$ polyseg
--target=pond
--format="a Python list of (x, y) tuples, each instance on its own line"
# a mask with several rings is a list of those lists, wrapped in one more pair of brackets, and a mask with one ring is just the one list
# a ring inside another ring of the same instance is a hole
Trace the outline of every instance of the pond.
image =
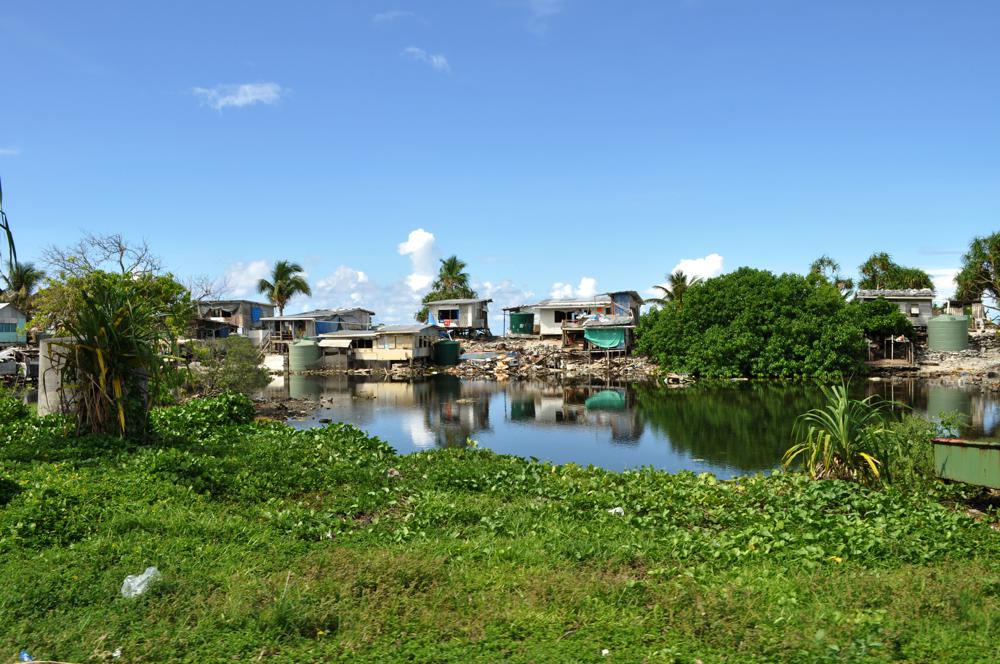
[[(696, 385), (676, 390), (654, 385), (610, 386), (560, 385), (524, 382), (465, 381), (451, 376), (435, 376), (418, 382), (382, 382), (346, 376), (290, 376), (272, 383), (262, 396), (311, 400), (319, 406), (308, 415), (288, 421), (295, 428), (321, 427), (326, 420), (349, 422), (384, 440), (403, 453), (425, 449), (475, 444), (498, 452), (562, 463), (591, 464), (613, 470), (650, 466), (673, 472), (684, 470), (713, 473), (723, 478), (775, 469), (788, 445), (795, 416), (823, 403), (819, 388), (812, 385), (747, 382)], [(976, 387), (921, 381), (856, 383), (853, 390), (860, 396), (872, 392), (908, 405), (921, 414), (958, 411), (968, 423), (958, 433), (968, 437), (996, 436), (1000, 427), (1000, 398)]]

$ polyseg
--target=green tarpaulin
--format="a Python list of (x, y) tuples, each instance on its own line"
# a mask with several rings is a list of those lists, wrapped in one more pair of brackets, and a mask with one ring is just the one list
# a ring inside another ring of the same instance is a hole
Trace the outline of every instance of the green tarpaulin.
[(595, 346), (606, 349), (613, 349), (623, 347), (625, 340), (625, 328), (595, 328), (593, 329), (586, 329), (584, 335), (586, 340)]

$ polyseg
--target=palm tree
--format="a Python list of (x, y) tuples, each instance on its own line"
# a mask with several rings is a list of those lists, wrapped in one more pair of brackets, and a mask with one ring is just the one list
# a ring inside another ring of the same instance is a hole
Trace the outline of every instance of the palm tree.
[(32, 296), (46, 274), (29, 261), (25, 263), (12, 263), (9, 267), (8, 275), (3, 275), (4, 287), (2, 296), (20, 311), (30, 318), (32, 306)]
[(457, 295), (461, 293), (472, 293), (469, 283), (470, 275), (464, 271), (468, 264), (454, 255), (448, 258), (440, 260), (441, 265), (436, 279), (432, 286), (432, 290), (444, 293), (453, 293), (460, 297), (472, 297), (472, 295)]
[(666, 306), (668, 302), (674, 302), (681, 303), (687, 290), (703, 280), (699, 277), (690, 277), (680, 270), (679, 269), (667, 276), (667, 284), (663, 285), (654, 285), (654, 287), (662, 292), (662, 296), (646, 299), (645, 303), (658, 304), (662, 306)]
[(271, 280), (261, 279), (258, 283), (258, 292), (266, 296), (279, 310), (279, 316), (283, 315), (284, 309), (289, 300), (297, 294), (311, 295), (311, 290), (306, 280), (301, 274), (303, 270), (301, 265), (284, 260), (277, 261), (272, 271)]

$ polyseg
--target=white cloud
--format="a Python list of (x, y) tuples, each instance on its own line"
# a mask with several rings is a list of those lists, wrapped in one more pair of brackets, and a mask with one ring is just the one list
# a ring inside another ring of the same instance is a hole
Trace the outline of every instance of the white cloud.
[(214, 109), (220, 111), (224, 108), (232, 106), (238, 108), (258, 104), (276, 104), (287, 91), (275, 82), (263, 82), (261, 83), (227, 84), (220, 84), (210, 88), (195, 87), (191, 90), (196, 96), (200, 97), (205, 104)]
[(18, 156), (21, 152), (20, 148), (14, 147), (10, 147), (4, 148), (0, 147), (0, 156)]
[(708, 279), (720, 275), (724, 270), (724, 258), (717, 253), (713, 253), (701, 258), (689, 259), (683, 259), (676, 264), (671, 271), (671, 274), (680, 270), (690, 277), (699, 277), (702, 279)]
[(535, 294), (516, 285), (509, 279), (504, 279), (498, 283), (486, 282), (471, 284), (481, 298), (494, 300), (489, 306), (491, 331), (495, 334), (499, 334), (503, 325), (503, 308), (532, 303)]
[(268, 278), (271, 270), (269, 262), (265, 260), (258, 260), (247, 263), (239, 262), (231, 264), (227, 269), (224, 278), (226, 289), (233, 297), (244, 298), (258, 295), (257, 286), (260, 279)]
[(428, 64), (437, 71), (451, 72), (450, 66), (446, 58), (443, 54), (431, 54), (423, 49), (415, 47), (407, 47), (401, 53), (410, 58)]
[(527, 0), (526, 4), (529, 11), (535, 19), (544, 19), (561, 13), (563, 9), (563, 0)]
[(437, 254), (435, 243), (435, 236), (421, 227), (410, 232), (407, 240), (399, 244), (397, 248), (399, 254), (410, 257), (412, 272), (406, 278), (406, 282), (410, 289), (415, 292), (426, 290), (434, 280)]
[(570, 283), (558, 282), (554, 283), (550, 292), (550, 297), (555, 299), (582, 298), (592, 297), (597, 294), (597, 279), (585, 276), (581, 278), (576, 288)]
[(414, 16), (413, 11), (399, 10), (389, 10), (375, 14), (372, 19), (374, 23), (388, 23)]
[(941, 301), (948, 299), (953, 296), (956, 289), (955, 278), (960, 270), (957, 268), (931, 268), (925, 270), (931, 278), (936, 292), (935, 299)]

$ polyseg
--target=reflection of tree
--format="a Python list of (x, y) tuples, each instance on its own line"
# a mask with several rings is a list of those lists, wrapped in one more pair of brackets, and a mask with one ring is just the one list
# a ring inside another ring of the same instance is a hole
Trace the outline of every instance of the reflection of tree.
[(434, 432), (439, 447), (464, 447), (468, 439), (478, 432), (489, 429), (490, 396), (501, 389), (496, 383), (465, 382), (454, 376), (443, 375), (434, 377), (432, 381), (434, 388), (427, 401), (425, 409), (425, 419), (428, 429)]
[(789, 446), (793, 422), (798, 415), (822, 404), (822, 394), (813, 386), (782, 385), (762, 383), (741, 383), (737, 384), (701, 384), (682, 389), (637, 387), (638, 412), (651, 429), (667, 436), (674, 449), (686, 451), (694, 457), (746, 471), (768, 470), (778, 465), (782, 455)]

